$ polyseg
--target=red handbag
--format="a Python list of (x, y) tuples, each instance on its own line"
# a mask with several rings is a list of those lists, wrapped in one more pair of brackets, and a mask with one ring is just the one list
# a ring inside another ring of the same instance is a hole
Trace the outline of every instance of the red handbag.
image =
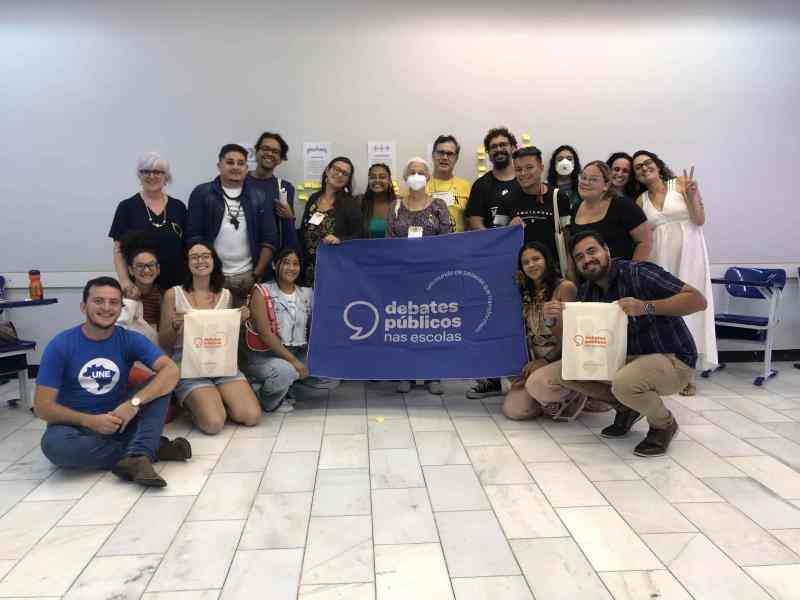
[[(260, 352), (264, 352), (269, 350), (269, 348), (259, 335), (257, 331), (254, 319), (252, 317), (245, 321), (245, 341), (248, 348), (253, 351)], [(270, 332), (278, 336), (277, 321), (271, 296), (265, 284), (257, 284), (253, 287), (261, 293), (265, 300), (267, 316), (270, 324)], [(250, 296), (246, 305), (250, 306)]]

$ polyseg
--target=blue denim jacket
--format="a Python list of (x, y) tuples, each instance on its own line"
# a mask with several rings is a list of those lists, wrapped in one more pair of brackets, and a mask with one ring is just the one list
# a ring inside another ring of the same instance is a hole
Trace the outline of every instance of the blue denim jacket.
[[(188, 205), (187, 230), (185, 236), (187, 248), (200, 241), (212, 246), (220, 230), (225, 212), (225, 206), (220, 179), (219, 176), (212, 181), (198, 185), (190, 195)], [(254, 264), (258, 261), (262, 247), (270, 247), (273, 251), (277, 248), (278, 238), (274, 206), (272, 201), (265, 193), (245, 180), (240, 200), (245, 216), (251, 254)]]

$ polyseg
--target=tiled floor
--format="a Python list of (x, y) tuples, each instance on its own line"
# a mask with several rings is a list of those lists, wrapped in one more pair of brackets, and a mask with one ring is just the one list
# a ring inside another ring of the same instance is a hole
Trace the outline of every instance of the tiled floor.
[[(442, 399), (418, 389), (403, 397), (389, 384), (348, 383), (330, 393), (303, 400), (293, 414), (269, 414), (256, 429), (229, 426), (217, 437), (204, 436), (182, 421), (169, 425), (169, 435), (187, 435), (196, 455), (189, 463), (158, 464), (169, 485), (164, 490), (143, 490), (107, 474), (66, 472), (52, 468), (37, 446), (44, 425), (23, 409), (0, 408), (0, 598), (196, 600), (228, 599), (311, 600), (589, 600), (598, 599), (797, 600), (800, 593), (800, 371), (782, 363), (780, 375), (759, 389), (752, 385), (754, 365), (734, 365), (699, 384), (699, 396), (667, 399), (682, 428), (667, 457), (647, 460), (634, 457), (631, 450), (646, 430), (641, 422), (627, 439), (611, 441), (597, 436), (612, 414), (583, 415), (577, 423), (510, 422), (499, 413), (499, 398), (471, 402), (463, 396), (469, 382), (448, 382)], [(0, 402), (14, 394), (14, 386), (0, 387)]]

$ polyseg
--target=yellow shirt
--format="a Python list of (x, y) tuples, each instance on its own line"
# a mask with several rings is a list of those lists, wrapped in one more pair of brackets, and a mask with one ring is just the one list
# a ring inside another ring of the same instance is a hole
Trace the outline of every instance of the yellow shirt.
[(440, 197), (448, 207), (448, 209), (455, 232), (461, 232), (465, 231), (464, 213), (470, 193), (471, 185), (467, 180), (454, 176), (451, 180), (441, 180), (433, 178), (429, 181), (426, 187), (426, 191), (434, 197)]

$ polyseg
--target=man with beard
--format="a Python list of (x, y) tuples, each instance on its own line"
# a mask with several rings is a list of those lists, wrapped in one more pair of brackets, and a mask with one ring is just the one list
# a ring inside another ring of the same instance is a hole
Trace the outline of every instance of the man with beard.
[(276, 254), (285, 247), (298, 247), (298, 243), (294, 212), (295, 189), (291, 183), (275, 175), (275, 169), (288, 158), (289, 146), (279, 133), (265, 132), (260, 135), (255, 146), (257, 165), (255, 170), (249, 172), (250, 182), (255, 186), (263, 190), (269, 200), (273, 203), (276, 215), (278, 239)]
[[(578, 290), (577, 300), (588, 302), (616, 302), (628, 316), (628, 363), (618, 371), (611, 381), (566, 381), (562, 379), (548, 383), (575, 390), (614, 405), (616, 410), (615, 422), (601, 431), (601, 435), (608, 438), (622, 438), (640, 418), (646, 417), (650, 428), (644, 440), (635, 447), (634, 454), (645, 457), (664, 455), (678, 428), (677, 422), (662, 400), (662, 396), (679, 393), (691, 379), (697, 359), (697, 351), (692, 337), (682, 317), (706, 309), (706, 300), (700, 292), (653, 263), (610, 258), (609, 248), (599, 233), (587, 230), (577, 234), (572, 241), (571, 252), (577, 269), (584, 280)], [(563, 303), (554, 301), (544, 304), (545, 318), (561, 319)]]
[[(508, 224), (508, 217), (504, 216), (502, 208), (506, 200), (521, 191), (515, 176), (514, 166), (510, 157), (517, 147), (517, 139), (505, 126), (489, 130), (484, 139), (484, 146), (488, 153), (493, 166), (492, 170), (483, 175), (473, 183), (465, 212), (470, 230), (478, 230), (491, 228)], [(466, 394), (467, 398), (476, 399), (502, 395), (501, 379), (478, 380)]]
[[(108, 276), (89, 280), (84, 289), (81, 310), (86, 316), (86, 322), (56, 335), (45, 349), (37, 378), (33, 410), (48, 424), (41, 442), (42, 451), (53, 464), (63, 468), (109, 469), (120, 478), (150, 487), (164, 487), (167, 483), (152, 469), (155, 460), (185, 460), (191, 457), (190, 443), (182, 437), (171, 441), (161, 436), (171, 392), (179, 379), (178, 367), (142, 334), (115, 326), (122, 308), (122, 292), (118, 281)], [(129, 390), (126, 385), (131, 367), (136, 360), (155, 371), (155, 375), (139, 389)]]
[(465, 231), (464, 213), (470, 193), (470, 185), (468, 181), (454, 175), (454, 170), (460, 154), (460, 146), (455, 137), (451, 135), (439, 135), (433, 144), (432, 155), (434, 168), (433, 177), (428, 181), (426, 191), (434, 198), (438, 198), (444, 201), (448, 208), (452, 223), (454, 232), (461, 232)]
[(255, 282), (261, 281), (267, 271), (278, 241), (275, 211), (272, 202), (267, 195), (247, 178), (247, 150), (238, 144), (225, 144), (219, 152), (218, 170), (220, 175), (212, 181), (198, 185), (191, 193), (188, 204), (187, 230), (185, 238), (187, 248), (200, 241), (214, 248), (222, 261), (225, 278), (225, 287), (231, 290), (235, 307), (242, 306)]
[(496, 218), (498, 210), (503, 205), (504, 199), (510, 194), (517, 193), (520, 188), (515, 178), (515, 172), (511, 157), (517, 146), (517, 139), (506, 127), (492, 128), (484, 137), (484, 145), (494, 168), (473, 182), (465, 212), (470, 229), (486, 229), (507, 224), (506, 217)]

